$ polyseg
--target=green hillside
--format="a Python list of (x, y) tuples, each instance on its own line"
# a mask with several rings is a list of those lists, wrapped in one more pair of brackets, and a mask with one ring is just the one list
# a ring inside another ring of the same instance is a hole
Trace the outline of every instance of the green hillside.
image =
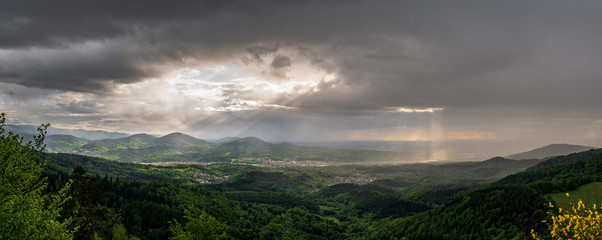
[(138, 134), (130, 136), (116, 139), (105, 139), (101, 140), (93, 141), (88, 144), (84, 145), (80, 148), (83, 151), (98, 151), (102, 152), (114, 149), (133, 148), (139, 148), (148, 146), (152, 144), (157, 137), (147, 134)]
[[(571, 191), (566, 192), (561, 192), (547, 195), (559, 206), (565, 209), (570, 209), (574, 206), (577, 206), (578, 201), (582, 200), (586, 207), (592, 207), (595, 203), (598, 207), (602, 202), (602, 182), (597, 182), (593, 183), (589, 183), (581, 186)], [(566, 197), (567, 192), (570, 196)]]
[(545, 216), (546, 209), (544, 198), (532, 189), (524, 186), (504, 186), (487, 188), (473, 192), (461, 198), (456, 199), (439, 208), (412, 216), (406, 218), (388, 219), (377, 223), (370, 228), (371, 233), (367, 239), (506, 239), (527, 239), (531, 229), (545, 229), (545, 225), (541, 221)]
[(152, 180), (159, 181), (174, 181), (182, 183), (196, 183), (207, 178), (213, 177), (220, 178), (226, 176), (239, 174), (245, 172), (256, 170), (256, 168), (249, 166), (241, 166), (234, 168), (228, 166), (216, 165), (209, 166), (187, 165), (180, 165), (158, 166), (142, 164), (120, 162), (101, 158), (78, 155), (74, 154), (56, 153), (46, 154), (48, 160), (48, 164), (46, 169), (49, 174), (70, 174), (73, 168), (80, 166), (84, 168), (89, 174), (138, 181), (148, 181)]
[[(446, 203), (441, 207), (406, 218), (400, 218), (379, 222), (371, 227), (368, 239), (523, 239), (529, 238), (531, 228), (540, 233), (545, 232), (547, 227), (541, 222), (544, 218), (547, 210), (544, 194), (552, 192), (551, 198), (562, 206), (567, 207), (578, 198), (584, 198), (591, 206), (591, 202), (595, 197), (592, 192), (597, 192), (600, 186), (592, 183), (594, 178), (599, 179), (602, 174), (602, 150), (590, 150), (588, 151), (553, 158), (544, 161), (522, 172), (508, 176), (496, 182), (483, 186), (465, 190), (459, 194), (453, 191), (448, 194), (455, 194), (455, 199)], [(566, 191), (571, 191), (571, 198), (566, 199)], [(505, 162), (499, 158), (494, 162)], [(578, 188), (585, 183), (591, 183)]]
[(210, 147), (211, 143), (180, 133), (173, 133), (159, 138), (146, 134), (139, 134), (117, 139), (106, 139), (94, 141), (82, 146), (74, 152), (81, 154), (103, 157), (124, 162), (147, 162), (170, 161), (200, 161), (198, 156), (186, 156), (186, 154), (193, 153), (198, 153), (204, 151)]
[[(323, 230), (316, 232), (294, 224), (285, 226), (288, 231), (300, 231), (300, 239), (320, 239), (321, 234), (333, 234), (335, 240), (360, 237), (366, 239), (389, 239), (406, 236), (412, 239), (459, 237), (484, 238), (490, 236), (507, 237), (524, 236), (524, 231), (544, 213), (534, 203), (543, 201), (541, 195), (527, 187), (492, 187), (473, 193), (465, 190), (452, 201), (439, 207), (424, 199), (409, 197), (426, 191), (436, 192), (440, 190), (427, 190), (435, 184), (448, 183), (447, 189), (462, 185), (462, 180), (479, 182), (486, 178), (494, 167), (502, 169), (514, 166), (517, 162), (498, 158), (478, 163), (462, 163), (441, 165), (421, 164), (386, 166), (348, 166), (323, 168), (309, 167), (279, 168), (260, 168), (242, 165), (216, 164), (207, 166), (179, 165), (162, 167), (119, 162), (71, 154), (50, 154), (48, 175), (68, 174), (73, 167), (82, 166), (91, 174), (115, 179), (144, 181), (168, 180), (194, 186), (199, 177), (225, 178), (224, 184), (205, 185), (226, 197), (217, 201), (215, 195), (203, 209), (211, 209), (222, 204), (253, 206), (273, 206), (290, 210), (301, 206), (304, 210), (294, 214), (309, 214), (317, 218), (313, 221), (335, 221), (340, 229)], [(357, 174), (370, 175), (379, 173), (383, 180), (364, 185), (350, 184), (335, 184), (336, 176), (353, 178)], [(130, 219), (137, 214), (129, 205), (111, 205), (122, 209), (125, 219)], [(259, 229), (274, 231), (268, 222), (259, 223)], [(149, 236), (150, 232), (131, 230), (139, 236)], [(234, 222), (233, 216), (221, 216), (221, 221)], [(253, 217), (267, 217), (267, 213), (253, 212)], [(127, 228), (135, 229), (136, 223), (126, 223)], [(286, 211), (277, 213), (283, 217), (293, 213)], [(515, 216), (516, 211), (525, 211), (525, 215)], [(243, 231), (238, 229), (251, 225), (242, 225), (231, 231)], [(414, 186), (413, 190), (401, 190), (410, 185)], [(472, 232), (480, 232), (480, 235), (466, 235)], [(446, 223), (434, 219), (448, 219)], [(467, 224), (474, 224), (469, 228), (463, 228)], [(166, 226), (160, 224), (150, 228)], [(430, 226), (420, 229), (419, 225)], [(410, 171), (417, 175), (407, 175)], [(481, 232), (482, 228), (491, 230)], [(257, 235), (254, 239), (263, 238)]]
[(181, 133), (173, 133), (166, 135), (157, 139), (153, 142), (156, 144), (164, 144), (172, 146), (183, 147), (191, 145), (202, 144), (208, 144), (208, 142), (203, 140), (197, 139), (191, 136)]
[(573, 190), (582, 185), (593, 182), (594, 178), (601, 179), (602, 175), (602, 149), (598, 149), (577, 153), (555, 157), (542, 162), (530, 168), (523, 172), (511, 175), (500, 180), (497, 184), (526, 184), (543, 194), (560, 192)]
[(400, 162), (411, 160), (411, 154), (401, 152), (354, 149), (343, 149), (299, 146), (287, 143), (273, 144), (254, 137), (250, 137), (214, 143), (199, 139), (180, 133), (173, 133), (159, 138), (146, 134), (139, 134), (117, 139), (106, 139), (86, 142), (62, 139), (68, 136), (49, 138), (48, 143), (50, 152), (71, 152), (85, 155), (102, 157), (125, 162), (230, 162), (234, 161), (252, 164), (261, 163), (265, 165), (265, 161), (308, 161), (339, 162), (371, 162), (375, 163), (388, 162)]
[[(222, 226), (222, 231), (235, 239), (523, 239), (529, 238), (531, 229), (544, 234), (548, 226), (541, 221), (547, 216), (546, 193), (559, 205), (567, 204), (557, 197), (569, 190), (573, 197), (591, 201), (591, 194), (594, 184), (579, 187), (601, 177), (602, 173), (602, 150), (592, 150), (544, 160), (513, 160), (497, 157), (481, 162), (441, 164), (354, 165), (262, 165), (258, 159), (245, 160), (241, 157), (262, 159), (267, 156), (284, 161), (290, 157), (314, 154), (322, 159), (341, 157), (353, 153), (322, 148), (306, 148), (288, 144), (271, 144), (255, 138), (240, 139), (217, 144), (194, 140), (180, 133), (162, 138), (140, 135), (114, 141), (94, 141), (86, 145), (107, 149), (103, 154), (113, 153), (133, 158), (151, 158), (156, 154), (172, 151), (173, 155), (160, 155), (157, 159), (169, 156), (179, 159), (187, 154), (202, 159), (239, 159), (221, 163), (177, 164), (157, 165), (126, 163), (82, 155), (47, 153), (43, 159), (48, 159), (44, 169), (45, 192), (54, 196), (70, 181), (69, 191), (62, 191), (69, 197), (60, 213), (75, 220), (67, 228), (71, 229), (76, 239), (89, 239), (99, 234), (108, 240), (117, 234), (116, 229), (143, 239), (166, 239), (174, 235), (174, 221), (187, 223), (198, 217), (211, 222), (211, 226)], [(259, 162), (250, 166), (253, 160)]]
[(70, 135), (51, 135), (46, 137), (47, 147), (46, 145), (46, 150), (50, 152), (72, 152), (77, 150), (81, 147), (89, 142), (88, 140)]
[(505, 158), (512, 159), (542, 159), (555, 156), (560, 156), (567, 155), (573, 153), (586, 151), (591, 149), (595, 149), (595, 147), (584, 146), (580, 145), (564, 144), (552, 144), (539, 148), (535, 149), (525, 152), (514, 154), (508, 156)]

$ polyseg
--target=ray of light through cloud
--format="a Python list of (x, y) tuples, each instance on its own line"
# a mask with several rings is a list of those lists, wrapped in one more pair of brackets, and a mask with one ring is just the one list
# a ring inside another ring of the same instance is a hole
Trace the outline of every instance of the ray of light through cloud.
[(21, 124), (48, 122), (59, 127), (161, 134), (177, 131), (189, 133), (201, 138), (219, 138), (229, 136), (254, 136), (274, 141), (386, 140), (409, 141), (512, 141), (518, 139), (543, 144), (557, 141), (594, 145), (602, 138), (602, 114), (599, 110), (602, 71), (598, 64), (602, 58), (602, 35), (598, 29), (600, 3), (592, 1), (569, 2), (563, 1), (509, 1), (490, 3), (477, 2), (383, 1), (324, 2), (311, 0), (296, 2), (257, 1), (236, 4), (197, 2), (184, 4), (176, 2), (112, 3), (98, 3), (94, 7), (71, 0), (68, 9), (49, 2), (38, 3), (43, 13), (21, 3), (5, 4), (0, 11), (0, 106), (13, 122)]

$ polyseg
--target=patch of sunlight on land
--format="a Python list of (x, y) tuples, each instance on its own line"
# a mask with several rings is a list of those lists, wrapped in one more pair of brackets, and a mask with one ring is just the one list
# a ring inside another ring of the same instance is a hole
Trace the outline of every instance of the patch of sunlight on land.
[[(331, 206), (319, 205), (320, 210), (323, 211), (330, 211), (335, 212), (341, 209), (336, 208)], [(332, 215), (326, 214), (326, 216), (323, 216), (323, 218), (331, 220), (337, 224), (340, 225), (340, 223), (339, 219)]]
[(598, 207), (602, 201), (602, 182), (596, 182), (583, 185), (576, 189), (568, 192), (570, 196), (568, 197), (566, 196), (566, 192), (563, 192), (551, 194), (548, 195), (555, 201), (558, 206), (564, 209), (572, 209), (571, 202), (575, 207), (580, 199), (582, 200), (586, 207), (591, 208), (595, 202)]
[(332, 221), (338, 225), (340, 225), (340, 223), (341, 225), (340, 220), (339, 221), (336, 217), (332, 216), (326, 216), (322, 218), (327, 219), (328, 219)]

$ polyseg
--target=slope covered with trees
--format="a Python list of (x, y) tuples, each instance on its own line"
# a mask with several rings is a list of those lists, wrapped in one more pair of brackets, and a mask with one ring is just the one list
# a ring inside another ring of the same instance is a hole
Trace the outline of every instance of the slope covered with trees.
[(542, 159), (557, 156), (562, 156), (574, 153), (586, 151), (592, 149), (597, 149), (594, 147), (584, 146), (580, 145), (566, 144), (552, 144), (539, 148), (535, 149), (525, 152), (514, 154), (508, 156), (505, 158), (512, 159)]
[(354, 149), (342, 149), (299, 146), (287, 143), (273, 144), (254, 137), (228, 139), (217, 142), (210, 142), (192, 137), (181, 133), (174, 133), (161, 137), (157, 137), (146, 134), (138, 134), (121, 138), (90, 141), (73, 137), (62, 136), (52, 137), (48, 143), (50, 152), (65, 152), (106, 158), (126, 162), (243, 162), (252, 164), (264, 161), (314, 161), (337, 162), (391, 162), (400, 161), (406, 158), (409, 154), (395, 151), (385, 151)]
[[(24, 143), (19, 137), (3, 132), (3, 114), (0, 126), (0, 147), (2, 170), (0, 181), (0, 220), (0, 238), (5, 239), (194, 239), (201, 237), (212, 239), (528, 239), (532, 230), (545, 238), (549, 228), (541, 221), (548, 217), (546, 193), (570, 190), (599, 178), (602, 172), (602, 150), (594, 150), (538, 161), (519, 161), (497, 158), (477, 163), (462, 163), (438, 165), (422, 164), (387, 166), (348, 166), (271, 168), (236, 164), (178, 165), (157, 166), (118, 162), (81, 155), (41, 153), (44, 131), (30, 143)], [(160, 138), (133, 135), (137, 145), (144, 141), (178, 146), (204, 143), (178, 134)], [(230, 153), (241, 148), (231, 148), (241, 141), (254, 150), (242, 154), (263, 154), (274, 145), (255, 139), (237, 139), (221, 147)], [(491, 182), (512, 170), (530, 167), (528, 170)], [(341, 177), (362, 181), (353, 183), (338, 182)], [(199, 181), (207, 177), (224, 179), (218, 182)], [(378, 177), (373, 181), (362, 182), (368, 177)]]
[(565, 191), (569, 191), (600, 178), (602, 172), (602, 154), (602, 150), (591, 150), (552, 158), (542, 162), (522, 172), (508, 176), (498, 181), (485, 186), (464, 190), (453, 200), (436, 209), (406, 218), (390, 219), (377, 223), (370, 228), (371, 232), (369, 239), (398, 239), (402, 238), (413, 239), (526, 239), (531, 237), (531, 230), (545, 235), (540, 237), (546, 238), (547, 226), (542, 222), (546, 217), (546, 212), (550, 210), (547, 203), (554, 200), (546, 199), (544, 194)]
[(62, 188), (54, 194), (44, 194), (43, 191), (47, 184), (46, 179), (40, 178), (43, 170), (41, 153), (47, 125), (43, 125), (38, 129), (39, 135), (35, 136), (33, 142), (24, 143), (22, 138), (9, 132), (4, 132), (5, 116), (3, 112), (0, 116), (0, 239), (69, 239), (71, 234), (67, 227), (72, 219), (60, 219), (59, 213), (62, 209), (62, 203), (67, 199), (64, 195), (67, 188)]
[(593, 182), (602, 178), (602, 149), (596, 149), (583, 152), (571, 154), (564, 156), (555, 157), (540, 163), (530, 168), (526, 171), (508, 176), (500, 180), (497, 184), (526, 184), (543, 194), (572, 190), (584, 184)]

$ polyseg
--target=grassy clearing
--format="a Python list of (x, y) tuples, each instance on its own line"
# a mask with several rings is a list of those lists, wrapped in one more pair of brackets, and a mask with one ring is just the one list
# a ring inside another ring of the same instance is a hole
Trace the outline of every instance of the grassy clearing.
[(572, 209), (571, 203), (576, 206), (580, 198), (587, 207), (592, 207), (595, 203), (598, 207), (602, 201), (602, 182), (596, 182), (592, 183), (586, 184), (574, 190), (569, 192), (569, 197), (567, 197), (565, 192), (550, 194), (549, 195), (556, 203), (560, 207), (564, 209)]

